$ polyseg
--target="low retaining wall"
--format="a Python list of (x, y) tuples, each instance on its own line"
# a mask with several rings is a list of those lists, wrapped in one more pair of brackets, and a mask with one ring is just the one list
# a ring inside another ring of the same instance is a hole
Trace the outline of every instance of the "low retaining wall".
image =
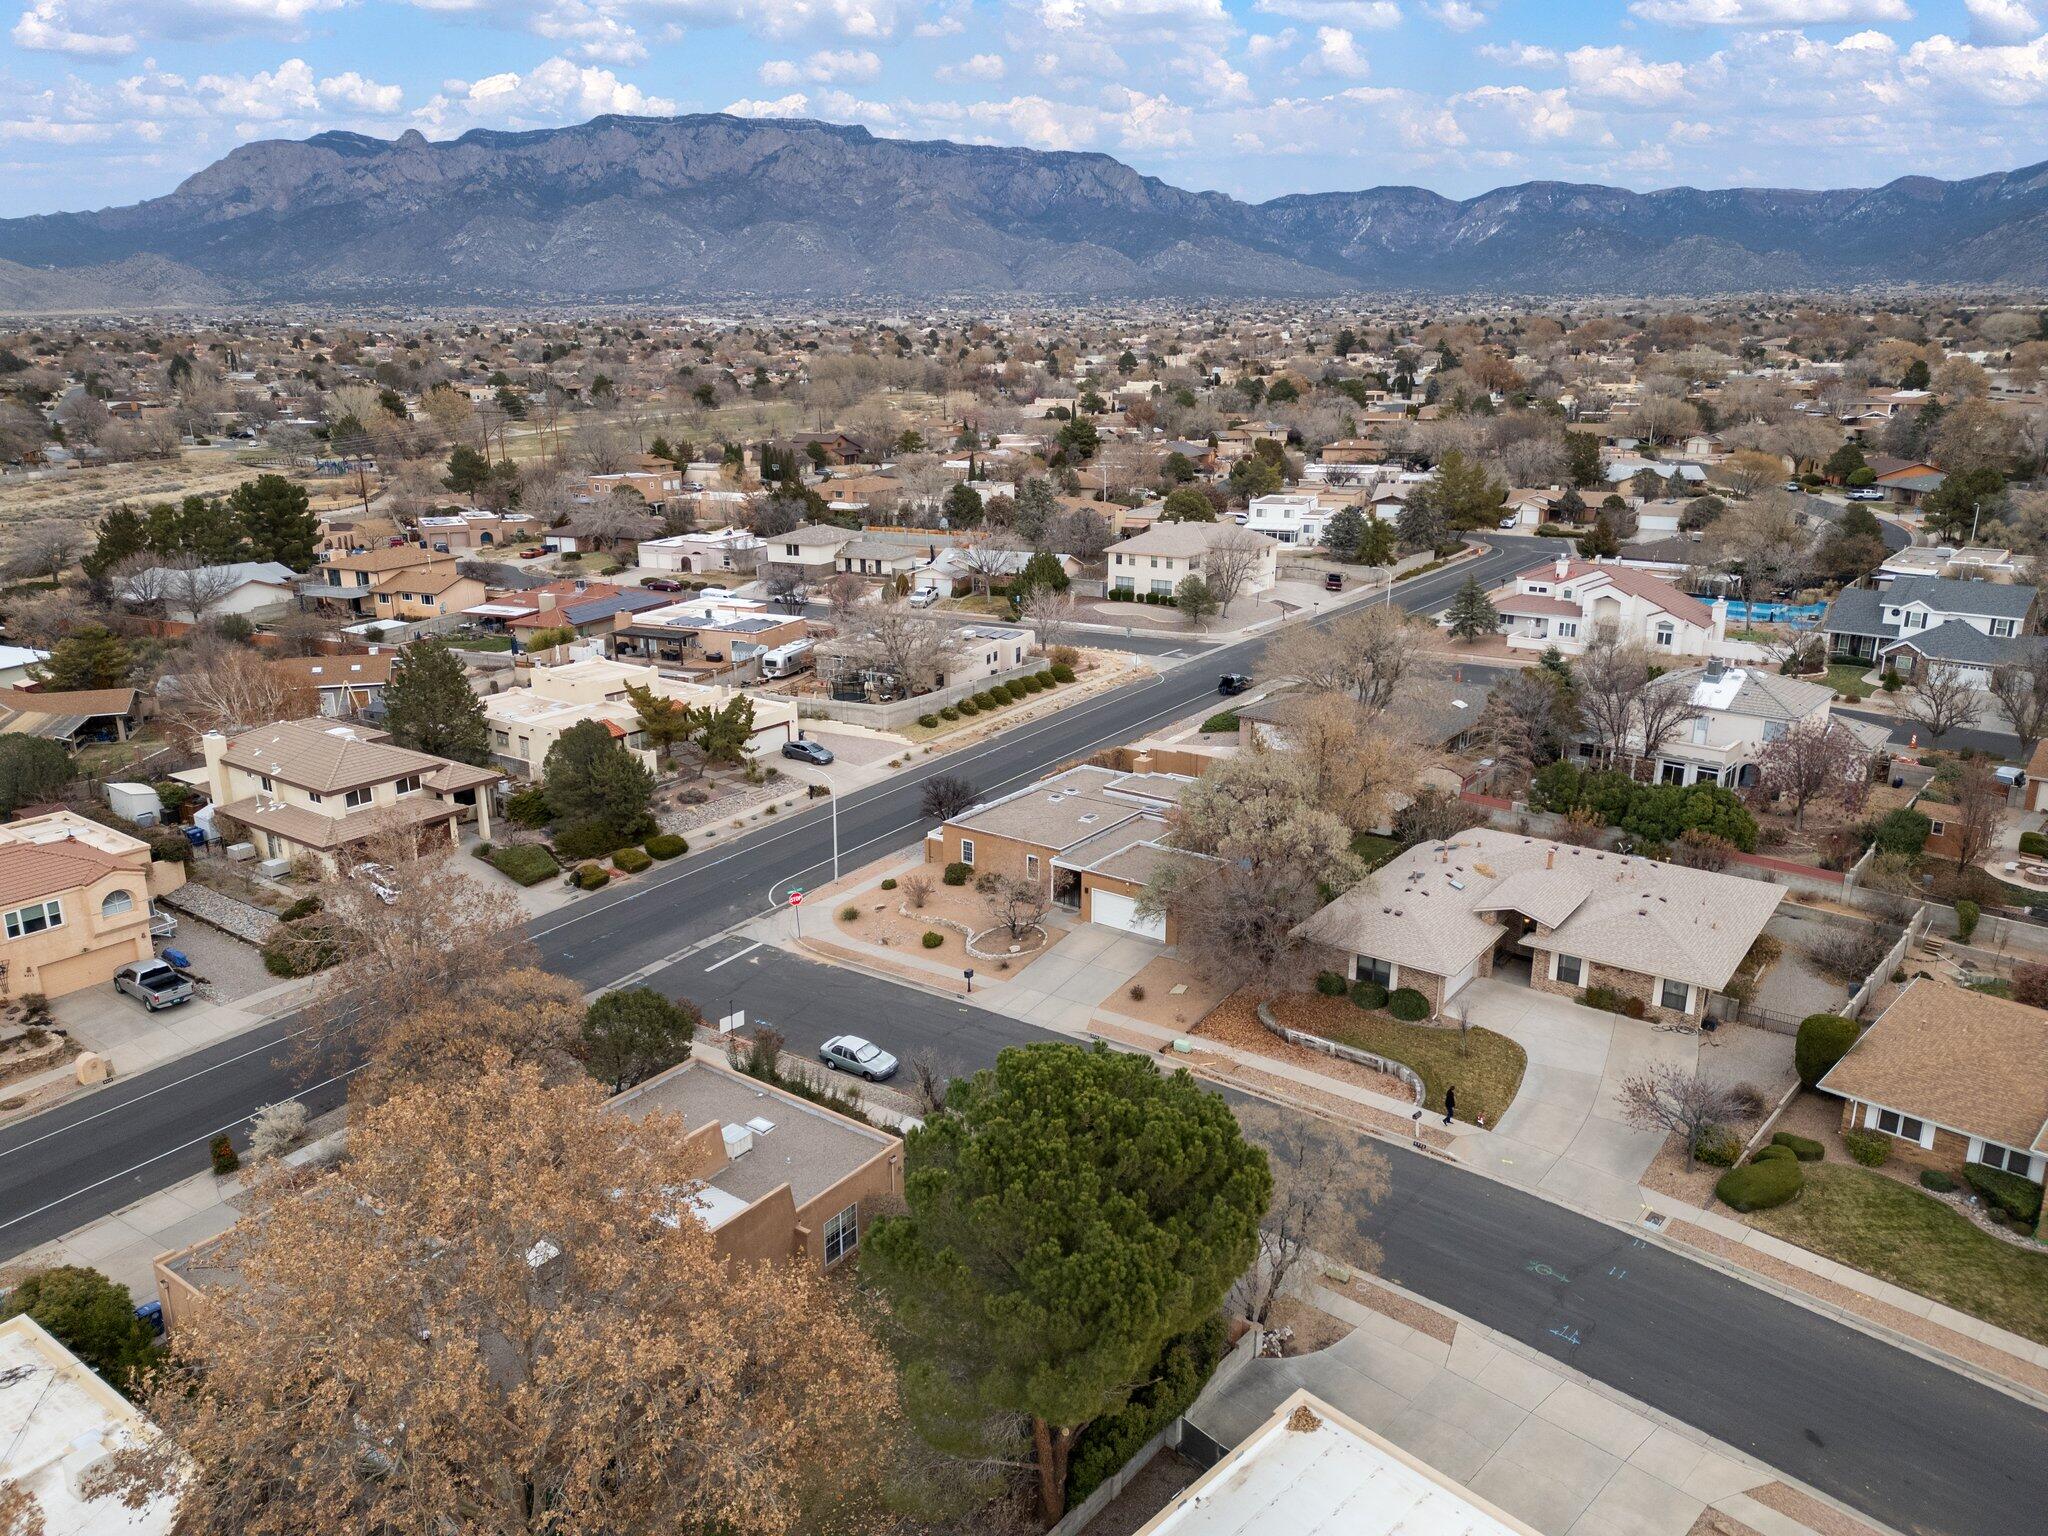
[(934, 712), (996, 686), (1042, 671), (1047, 664), (1040, 657), (1020, 667), (919, 696), (882, 703), (833, 699), (811, 695), (798, 699), (801, 716), (812, 719), (826, 719), (859, 725), (883, 732), (893, 731), (916, 721), (922, 715)]
[(1257, 1005), (1257, 1014), (1261, 1024), (1271, 1032), (1289, 1043), (1305, 1047), (1336, 1058), (1346, 1060), (1399, 1079), (1410, 1089), (1415, 1105), (1426, 1105), (1427, 1091), (1423, 1081), (1415, 1071), (1406, 1065), (1358, 1048), (1347, 1046), (1307, 1032), (1292, 1029), (1279, 1023), (1265, 1002)]

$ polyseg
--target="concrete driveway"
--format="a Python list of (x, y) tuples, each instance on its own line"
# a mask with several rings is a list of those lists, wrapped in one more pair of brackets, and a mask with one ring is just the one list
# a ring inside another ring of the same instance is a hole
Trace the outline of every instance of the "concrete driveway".
[(1667, 1062), (1689, 1069), (1699, 1060), (1699, 1037), (1578, 1005), (1562, 998), (1490, 978), (1473, 982), (1457, 996), (1473, 1022), (1511, 1037), (1527, 1051), (1528, 1065), (1519, 1093), (1491, 1136), (1462, 1138), (1457, 1146), (1461, 1161), (1486, 1163), (1494, 1174), (1548, 1197), (1616, 1219), (1634, 1220), (1642, 1208), (1638, 1185), (1664, 1141), (1664, 1132), (1639, 1130), (1625, 1123), (1620, 1106), (1621, 1083), (1636, 1073)]
[(1131, 980), (1148, 962), (1169, 951), (1163, 943), (1089, 924), (1076, 924), (1051, 952), (1038, 959), (1014, 979), (991, 991), (985, 1005), (1010, 1017), (1046, 1028), (1070, 1032), (1084, 1032), (1099, 1005)]

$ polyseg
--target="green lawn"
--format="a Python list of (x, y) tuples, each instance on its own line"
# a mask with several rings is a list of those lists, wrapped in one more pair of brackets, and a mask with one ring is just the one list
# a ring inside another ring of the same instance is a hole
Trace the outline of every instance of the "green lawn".
[(1235, 710), (1226, 710), (1206, 718), (1201, 727), (1201, 734), (1236, 733), (1241, 723)]
[(1398, 839), (1360, 832), (1353, 835), (1350, 846), (1351, 852), (1364, 863), (1368, 871), (1376, 870), (1402, 851), (1404, 845)]
[(1474, 1123), (1483, 1115), (1488, 1127), (1496, 1126), (1517, 1093), (1527, 1064), (1524, 1048), (1504, 1035), (1476, 1026), (1462, 1036), (1457, 1029), (1405, 1023), (1383, 1014), (1363, 1012), (1347, 998), (1328, 998), (1311, 994), (1281, 1000), (1273, 1009), (1279, 1022), (1401, 1062), (1423, 1078), (1429, 1107), (1442, 1114), (1445, 1087), (1456, 1085), (1458, 1120)]
[(505, 652), (511, 649), (512, 641), (510, 636), (476, 636), (472, 637), (453, 637), (446, 640), (447, 647), (478, 652)]
[(1870, 667), (1864, 663), (1850, 662), (1835, 662), (1828, 666), (1825, 677), (1826, 684), (1837, 694), (1846, 694), (1858, 701), (1865, 699), (1875, 690), (1863, 680)]
[(2048, 1253), (2029, 1252), (1995, 1239), (1930, 1195), (1879, 1174), (1843, 1164), (1807, 1164), (1805, 1190), (1787, 1205), (1750, 1216), (1751, 1222), (1771, 1234), (2032, 1339), (2048, 1345)]

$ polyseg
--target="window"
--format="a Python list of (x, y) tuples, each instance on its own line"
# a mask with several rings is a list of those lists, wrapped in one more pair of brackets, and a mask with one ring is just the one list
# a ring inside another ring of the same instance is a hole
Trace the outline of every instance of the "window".
[(110, 918), (126, 914), (134, 910), (135, 902), (132, 894), (125, 890), (115, 890), (108, 893), (101, 902), (100, 909), (102, 918)]
[(1575, 621), (1559, 620), (1556, 627), (1556, 635), (1560, 638), (1576, 638), (1578, 626)]
[(1703, 745), (1707, 743), (1710, 723), (1706, 718), (1702, 717), (1691, 722), (1691, 740), (1693, 744)]
[(318, 792), (308, 791), (308, 798), (311, 804), (321, 804), (323, 797)]
[(1358, 955), (1356, 965), (1356, 980), (1371, 982), (1392, 990), (1395, 973), (1390, 962), (1372, 956)]
[(1930, 820), (1930, 836), (1939, 836), (1945, 834), (1945, 823), (1940, 820)]
[(271, 778), (267, 776), (259, 776), (259, 781), (263, 790), (267, 792), (273, 791), (275, 786)]
[(1762, 723), (1761, 733), (1763, 741), (1770, 742), (1785, 740), (1789, 734), (1789, 722), (1777, 720), (1767, 720)]
[(53, 899), (6, 912), (4, 920), (4, 931), (7, 938), (16, 939), (61, 926), (63, 921), (60, 900)]
[(1996, 619), (1991, 622), (1990, 634), (1995, 638), (2008, 638), (2014, 634), (2014, 621), (2007, 619)]
[(1681, 762), (1666, 760), (1659, 764), (1659, 782), (1672, 785), (1684, 785), (1687, 766)]
[(824, 1262), (830, 1266), (858, 1247), (858, 1204), (848, 1207), (827, 1220), (824, 1230)]
[(975, 861), (975, 845), (972, 838), (961, 838), (960, 843), (960, 862), (971, 867)]
[(1025, 861), (1025, 871), (1028, 879), (1036, 880), (1040, 872), (1040, 858), (1035, 855), (1027, 855)]
[(2031, 1178), (2032, 1158), (2027, 1152), (1986, 1142), (1974, 1160), (1992, 1168), (2006, 1171), (2024, 1178)]
[(419, 775), (409, 775), (400, 779), (395, 786), (396, 793), (401, 795), (418, 791), (421, 786), (421, 780)]
[(1153, 593), (1164, 596), (1170, 594), (1175, 590), (1172, 582), (1165, 580), (1156, 580), (1150, 581), (1150, 588)]
[(1656, 626), (1655, 633), (1656, 642), (1659, 646), (1669, 648), (1675, 643), (1675, 627), (1671, 623), (1661, 622)]
[(1580, 957), (1559, 953), (1554, 956), (1554, 979), (1562, 984), (1573, 986), (1581, 985), (1583, 980), (1583, 962)]
[(1660, 985), (1659, 1006), (1666, 1010), (1682, 1014), (1688, 1011), (1691, 989), (1689, 985), (1680, 981), (1665, 979)]
[(347, 791), (344, 798), (345, 807), (352, 809), (370, 804), (373, 796), (373, 791), (366, 787)]
[(1892, 1110), (1879, 1110), (1876, 1114), (1876, 1128), (1885, 1134), (1919, 1143), (1924, 1141), (1926, 1128), (1922, 1120), (1902, 1115)]

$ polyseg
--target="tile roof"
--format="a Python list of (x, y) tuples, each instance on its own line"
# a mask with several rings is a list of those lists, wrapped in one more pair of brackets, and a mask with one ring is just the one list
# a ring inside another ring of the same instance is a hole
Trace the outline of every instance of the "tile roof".
[(1110, 552), (1178, 558), (1187, 558), (1204, 554), (1212, 544), (1227, 534), (1255, 540), (1260, 549), (1279, 547), (1271, 538), (1228, 522), (1158, 522), (1144, 532), (1110, 546)]
[[(1297, 933), (1343, 951), (1367, 954), (1443, 976), (1456, 974), (1499, 940), (1504, 927), (1483, 914), (1527, 899), (1544, 911), (1513, 907), (1555, 931), (1526, 938), (1531, 948), (1568, 953), (1613, 968), (1674, 979), (1717, 990), (1727, 983), (1783, 897), (1783, 888), (1760, 882), (1480, 827), (1441, 844), (1425, 843), (1406, 851), (1301, 925)], [(1570, 908), (1555, 925), (1545, 918)], [(1522, 873), (1544, 877), (1515, 881)]]
[[(391, 744), (388, 733), (363, 726), (313, 719), (277, 723), (251, 730), (229, 740), (224, 761), (238, 769), (270, 776), (316, 792), (331, 793), (388, 782), (415, 773), (425, 776), (449, 766), (449, 760)], [(493, 770), (471, 770), (489, 773), (492, 778), (499, 777)]]
[(1914, 979), (1821, 1080), (1823, 1091), (1866, 1101), (2011, 1147), (2032, 1148), (2048, 1129), (2048, 1012), (1925, 977)]
[(44, 898), (87, 885), (124, 866), (122, 859), (104, 850), (95, 848), (74, 837), (52, 842), (5, 844), (4, 857), (0, 857), (0, 907)]
[(406, 797), (391, 805), (369, 807), (332, 818), (309, 808), (289, 804), (259, 794), (218, 806), (217, 814), (270, 833), (302, 846), (320, 849), (343, 847), (410, 826), (421, 826), (452, 818), (459, 809), (452, 804), (429, 796)]
[(1517, 574), (1516, 581), (1536, 580), (1554, 583), (1567, 584), (1589, 577), (1604, 577), (1613, 587), (1651, 604), (1674, 617), (1702, 626), (1711, 626), (1713, 613), (1708, 606), (1654, 575), (1631, 567), (1609, 563), (1588, 561), (1574, 557), (1566, 560), (1564, 574), (1559, 576), (1555, 560), (1533, 566)]

